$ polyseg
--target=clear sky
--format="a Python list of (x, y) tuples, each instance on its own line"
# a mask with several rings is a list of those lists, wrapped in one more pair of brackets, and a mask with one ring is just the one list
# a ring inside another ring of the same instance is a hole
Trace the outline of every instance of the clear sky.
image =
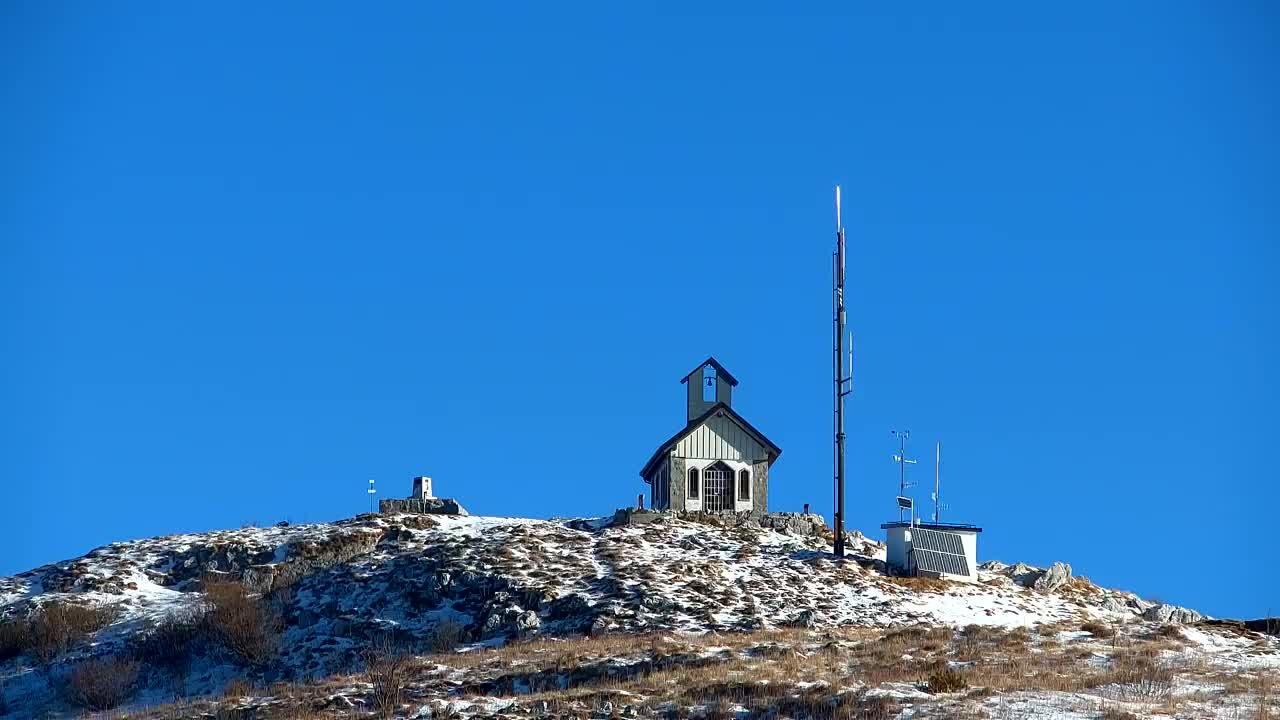
[(1070, 564), (1097, 582), (1229, 617), (1280, 611), (1275, 541), (1280, 194), (1277, 14), (1273, 3), (807, 4), (807, 13), (782, 13), (775, 4), (665, 5), (498, 3), (9, 3), (0, 13), (0, 469), (9, 504), (0, 528), (0, 573), (16, 572), (117, 540), (259, 522), (330, 520), (365, 510), (370, 477), (385, 496), (403, 496), (420, 473), (476, 513), (545, 516), (601, 515), (635, 500), (641, 464), (685, 421), (681, 376), (712, 353), (740, 379), (734, 406), (785, 450), (771, 476), (770, 508), (831, 510), (829, 257), (834, 183), (845, 187), (851, 328), (856, 332), (856, 394), (849, 400), (849, 524), (876, 536), (892, 511), (897, 479), (890, 428), (911, 429), (916, 479), (931, 481), (933, 442), (942, 441), (945, 519), (982, 524), (981, 559)]

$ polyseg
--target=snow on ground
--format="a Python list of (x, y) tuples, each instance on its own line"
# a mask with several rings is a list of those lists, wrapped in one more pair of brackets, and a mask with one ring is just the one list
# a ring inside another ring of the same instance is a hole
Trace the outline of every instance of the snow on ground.
[[(1035, 592), (995, 570), (980, 572), (980, 583), (916, 582), (884, 575), (884, 545), (851, 533), (851, 558), (835, 560), (826, 539), (757, 528), (730, 528), (671, 518), (645, 526), (607, 527), (603, 520), (561, 521), (469, 516), (367, 515), (341, 522), (186, 534), (111, 544), (80, 557), (0, 579), (0, 616), (21, 617), (43, 602), (113, 604), (120, 617), (71, 658), (126, 650), (139, 632), (177, 610), (201, 608), (200, 579), (210, 573), (233, 576), (261, 593), (276, 591), (287, 621), (280, 679), (320, 679), (353, 667), (370, 637), (393, 631), (420, 638), (449, 621), (463, 627), (477, 647), (496, 647), (516, 636), (661, 631), (695, 634), (805, 627), (932, 625), (1008, 628), (1060, 625), (1059, 645), (1089, 641), (1079, 624), (1090, 619), (1141, 629), (1141, 602), (1134, 596), (1078, 582), (1053, 593)], [(1184, 657), (1208, 658), (1211, 667), (1275, 671), (1280, 655), (1252, 638), (1211, 629), (1185, 627)], [(1001, 696), (997, 717), (1040, 713), (1041, 717), (1094, 717), (1082, 699), (1031, 694)], [(59, 705), (44, 697), (27, 658), (0, 663), (0, 682), (8, 683), (9, 698), (22, 697), (56, 715)], [(215, 692), (235, 670), (225, 662), (195, 667), (188, 690)], [(1107, 654), (1099, 649), (1086, 663), (1105, 665)], [(1186, 686), (1187, 695), (1209, 692), (1205, 687)]]

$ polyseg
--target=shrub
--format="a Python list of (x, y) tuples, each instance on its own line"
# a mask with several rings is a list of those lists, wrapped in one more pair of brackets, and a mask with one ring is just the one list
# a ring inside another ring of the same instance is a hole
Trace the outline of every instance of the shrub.
[(192, 658), (205, 646), (206, 636), (203, 614), (195, 609), (182, 609), (170, 613), (144, 632), (134, 651), (138, 658), (159, 668), (185, 676)]
[(57, 658), (73, 647), (84, 641), (93, 633), (111, 623), (119, 614), (117, 607), (105, 605), (89, 606), (75, 605), (63, 602), (52, 602), (39, 606), (27, 624), (28, 648), (39, 663), (46, 668)]
[(4, 662), (25, 652), (29, 646), (29, 623), (24, 619), (7, 619), (0, 622), (0, 662)]
[(374, 642), (365, 654), (366, 670), (368, 680), (373, 687), (372, 704), (383, 718), (392, 718), (402, 702), (404, 688), (410, 668), (412, 658), (401, 646), (390, 638), (380, 638)]
[(1176, 625), (1168, 624), (1159, 627), (1156, 631), (1156, 635), (1163, 638), (1175, 640), (1181, 640), (1185, 639), (1180, 628)]
[(442, 653), (451, 652), (464, 642), (466, 634), (465, 628), (460, 624), (452, 620), (444, 620), (437, 624), (428, 637), (428, 643), (431, 653)]
[(957, 692), (967, 688), (968, 684), (964, 676), (958, 671), (951, 669), (944, 669), (930, 675), (928, 681), (928, 690), (932, 693), (946, 693)]
[(1140, 720), (1132, 713), (1112, 705), (1108, 705), (1102, 709), (1101, 720)]
[(70, 670), (65, 681), (64, 694), (68, 701), (82, 708), (92, 711), (103, 711), (116, 707), (130, 697), (137, 683), (139, 672), (139, 663), (135, 660), (118, 657), (85, 660)]
[(283, 624), (279, 613), (266, 602), (250, 595), (246, 588), (238, 582), (220, 578), (208, 577), (204, 580), (204, 593), (208, 609), (205, 620), (209, 635), (239, 661), (248, 666), (257, 667), (264, 665), (275, 657), (279, 649)]
[(1096, 638), (1102, 639), (1114, 637), (1115, 632), (1110, 626), (1098, 621), (1091, 620), (1081, 624), (1080, 629), (1083, 631), (1088, 632)]
[(228, 680), (223, 689), (222, 697), (225, 699), (235, 699), (253, 696), (255, 692), (255, 684), (250, 679), (239, 677)]

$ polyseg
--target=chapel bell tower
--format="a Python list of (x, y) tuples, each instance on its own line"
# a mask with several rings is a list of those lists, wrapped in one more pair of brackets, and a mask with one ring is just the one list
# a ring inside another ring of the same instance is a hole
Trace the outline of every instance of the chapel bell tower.
[(691, 422), (707, 412), (713, 405), (720, 403), (732, 407), (732, 388), (738, 384), (737, 380), (712, 357), (708, 357), (705, 361), (682, 379), (680, 383), (687, 384), (687, 423)]

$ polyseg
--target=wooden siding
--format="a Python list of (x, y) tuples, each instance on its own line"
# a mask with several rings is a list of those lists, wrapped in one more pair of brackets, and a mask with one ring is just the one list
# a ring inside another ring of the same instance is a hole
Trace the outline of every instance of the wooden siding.
[(705, 459), (716, 459), (735, 460), (750, 463), (767, 458), (767, 451), (758, 443), (738, 424), (725, 416), (715, 415), (706, 421), (677, 444), (673, 454), (678, 457)]

